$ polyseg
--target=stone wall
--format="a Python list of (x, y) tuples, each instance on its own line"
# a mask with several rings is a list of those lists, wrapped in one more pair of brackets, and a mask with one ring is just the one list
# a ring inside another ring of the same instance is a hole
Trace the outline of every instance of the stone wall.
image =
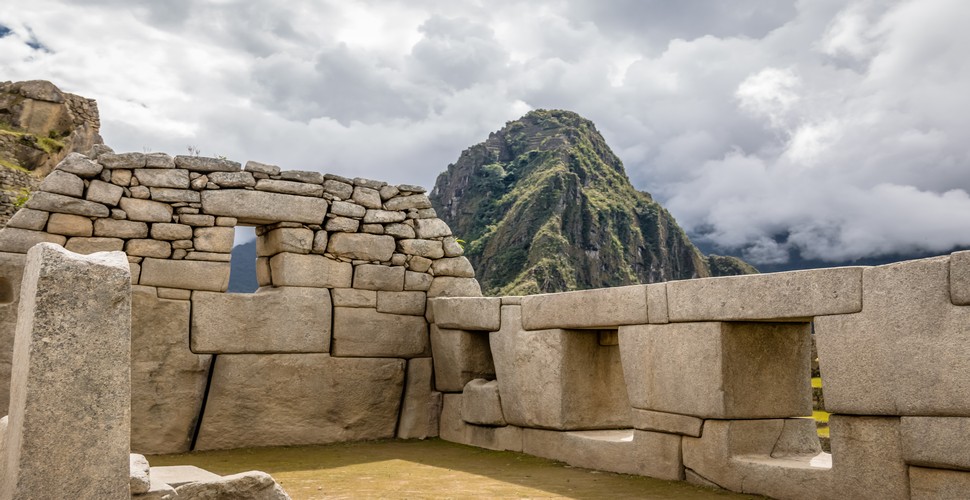
[[(851, 498), (966, 498), (970, 478), (970, 314), (970, 251), (878, 267), (854, 267), (696, 280), (521, 297), (481, 298), (437, 298), (430, 301), (435, 321), (431, 326), (437, 389), (444, 393), (439, 435), (443, 439), (491, 449), (520, 451), (590, 468), (679, 480), (782, 499)], [(811, 326), (813, 322), (831, 429), (831, 454), (822, 452), (811, 416)]]
[[(962, 498), (970, 484), (970, 270), (970, 252), (876, 267), (854, 267), (683, 281), (521, 297), (482, 297), (472, 270), (446, 225), (435, 217), (421, 188), (295, 171), (251, 162), (245, 167), (222, 159), (103, 153), (94, 158), (69, 155), (0, 234), (0, 364), (6, 384), (25, 251), (45, 240), (75, 251), (125, 250), (132, 272), (132, 449), (149, 453), (384, 438), (433, 437), (485, 448), (520, 451), (590, 468), (679, 480), (779, 498)], [(260, 290), (253, 294), (226, 294), (230, 250), (236, 225), (256, 225)], [(831, 454), (822, 452), (810, 417), (813, 327), (831, 432)]]
[[(134, 153), (116, 154), (102, 147), (92, 159), (74, 152), (61, 162), (0, 234), (0, 404), (5, 405), (23, 254), (37, 242), (52, 242), (78, 253), (124, 250), (132, 274), (132, 450), (152, 453), (279, 444), (306, 444), (349, 440), (436, 436), (440, 395), (432, 390), (431, 345), (426, 310), (427, 297), (481, 294), (472, 269), (446, 224), (438, 219), (421, 187), (295, 171), (249, 161), (246, 167), (225, 159)], [(253, 294), (226, 294), (235, 226), (256, 226), (259, 290)]]

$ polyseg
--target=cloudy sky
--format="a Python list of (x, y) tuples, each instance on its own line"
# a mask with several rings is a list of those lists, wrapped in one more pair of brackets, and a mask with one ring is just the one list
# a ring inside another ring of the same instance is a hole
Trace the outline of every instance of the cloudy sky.
[(807, 258), (839, 261), (887, 254), (945, 250), (970, 244), (970, 3), (963, 0), (731, 0), (534, 0), (530, 1), (334, 0), (247, 1), (235, 0), (106, 0), (76, 1), (33, 0), (0, 3), (0, 80), (50, 79), (64, 90), (98, 99), (105, 141), (118, 151), (161, 151), (183, 155), (191, 145), (206, 155), (273, 163), (287, 169), (304, 169), (428, 186), (461, 151), (533, 108), (571, 109), (594, 121), (623, 162), (635, 187), (653, 193), (694, 237), (765, 263), (784, 261), (794, 250)]

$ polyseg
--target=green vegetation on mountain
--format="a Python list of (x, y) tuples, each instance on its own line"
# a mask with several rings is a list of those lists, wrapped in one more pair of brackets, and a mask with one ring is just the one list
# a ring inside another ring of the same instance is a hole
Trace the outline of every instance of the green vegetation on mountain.
[(757, 272), (753, 267), (733, 257), (705, 256), (693, 245), (671, 215), (645, 192), (636, 191), (627, 177), (621, 161), (612, 153), (593, 123), (572, 112), (537, 110), (495, 132), (485, 141), (464, 151), (456, 163), (440, 174), (430, 198), (439, 215), (466, 244), (465, 249), (487, 294), (517, 295), (625, 285), (701, 277)]

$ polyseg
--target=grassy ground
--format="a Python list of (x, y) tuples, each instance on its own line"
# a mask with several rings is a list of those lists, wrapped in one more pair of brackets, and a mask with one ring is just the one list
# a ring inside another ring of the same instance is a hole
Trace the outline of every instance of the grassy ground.
[(246, 449), (148, 457), (151, 465), (195, 465), (222, 475), (252, 470), (262, 470), (274, 476), (294, 499), (421, 498), (552, 498), (607, 499), (630, 498), (653, 499), (745, 499), (762, 498), (697, 487), (683, 482), (675, 482), (575, 468), (553, 461), (512, 452), (495, 452), (433, 439), (422, 441), (384, 441), (311, 446)]

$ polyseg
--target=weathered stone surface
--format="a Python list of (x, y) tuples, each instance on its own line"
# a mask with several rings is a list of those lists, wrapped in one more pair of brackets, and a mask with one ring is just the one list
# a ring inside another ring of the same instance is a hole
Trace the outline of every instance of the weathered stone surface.
[(270, 266), (273, 286), (323, 287), (328, 288), (350, 288), (352, 283), (353, 267), (350, 263), (339, 262), (320, 255), (306, 255), (291, 253), (280, 253), (270, 258)]
[(950, 292), (951, 302), (955, 305), (970, 305), (970, 251), (965, 251), (961, 252), (955, 252), (950, 255), (950, 268), (949, 272)]
[(192, 294), (191, 290), (157, 287), (156, 291), (158, 298), (183, 300), (190, 300)]
[(127, 153), (110, 153), (102, 154), (97, 157), (97, 161), (106, 169), (127, 168), (125, 169), (142, 168), (146, 166), (146, 162), (145, 153), (129, 152)]
[(341, 232), (352, 233), (357, 232), (361, 222), (359, 220), (346, 217), (341, 217), (329, 217), (324, 228), (330, 232)]
[[(813, 465), (812, 460), (819, 456), (820, 450), (813, 420), (808, 419), (771, 419), (767, 420), (705, 420), (701, 438), (682, 437), (682, 452), (688, 480), (717, 486), (739, 492), (764, 495), (774, 498), (834, 498), (830, 491), (832, 470), (826, 465)], [(875, 497), (847, 495), (843, 498), (880, 498)]]
[(372, 290), (361, 290), (350, 288), (336, 288), (331, 291), (333, 298), (333, 305), (336, 307), (362, 307), (377, 308), (377, 292)]
[(574, 330), (552, 330), (526, 331), (522, 329), (520, 317), (522, 306), (503, 306), (501, 311), (502, 323), (500, 331), (489, 333), (489, 342), (502, 398), (503, 413), (510, 424), (522, 427), (533, 427), (566, 430), (601, 429), (630, 427), (630, 405), (626, 391), (618, 346), (600, 346), (597, 333)]
[(151, 257), (159, 259), (166, 259), (171, 256), (172, 252), (171, 244), (167, 242), (149, 239), (132, 239), (127, 242), (125, 248), (126, 253), (131, 256)]
[(309, 224), (322, 224), (329, 204), (326, 200), (301, 196), (288, 195), (263, 191), (237, 190), (207, 190), (202, 193), (202, 207), (205, 214), (236, 217), (240, 223), (261, 224), (283, 221), (299, 222)]
[(456, 238), (452, 237), (447, 237), (442, 240), (443, 245), (443, 249), (446, 257), (455, 257), (463, 255), (464, 251), (461, 245), (458, 243)]
[(120, 186), (98, 180), (93, 180), (88, 188), (85, 198), (90, 201), (96, 202), (110, 206), (117, 206), (125, 190)]
[[(0, 408), (9, 408), (9, 388), (14, 340), (17, 323), (22, 277), (26, 259), (26, 255), (19, 253), (6, 253), (0, 252)], [(0, 446), (0, 457), (2, 457), (2, 446)]]
[(400, 359), (361, 359), (333, 358), (325, 354), (240, 354), (217, 356), (209, 396), (196, 447), (200, 450), (256, 446), (314, 444), (356, 440), (392, 438), (394, 434), (404, 381), (405, 361)]
[(395, 249), (395, 241), (393, 237), (382, 235), (358, 234), (341, 233), (329, 235), (328, 251), (334, 255), (354, 259), (373, 261), (389, 261)]
[(416, 235), (412, 227), (405, 224), (394, 223), (385, 225), (385, 234), (395, 237), (397, 239), (414, 239)]
[(666, 283), (655, 283), (646, 286), (647, 298), (647, 314), (649, 323), (656, 324), (665, 324), (669, 322), (666, 288)]
[(228, 287), (230, 264), (221, 262), (164, 260), (152, 258), (146, 258), (142, 263), (142, 269), (139, 283), (143, 285), (185, 289), (216, 291), (225, 291)]
[(7, 223), (6, 227), (34, 230), (40, 231), (44, 229), (47, 223), (49, 215), (47, 212), (29, 209), (30, 208), (20, 208), (11, 218)]
[(329, 290), (318, 288), (285, 287), (281, 288), (263, 288), (252, 294), (229, 294), (198, 291), (193, 294), (191, 350), (197, 353), (230, 354), (241, 353), (271, 353), (328, 352), (330, 347), (331, 303)]
[(132, 170), (127, 170), (120, 169), (116, 170), (112, 170), (110, 173), (111, 176), (110, 181), (111, 183), (116, 185), (125, 187), (130, 186), (133, 175)]
[(862, 313), (815, 318), (815, 332), (821, 370), (825, 378), (825, 407), (832, 413), (875, 415), (921, 415), (925, 416), (970, 415), (970, 346), (967, 342), (967, 326), (970, 322), (970, 308), (952, 305), (949, 295), (948, 256), (899, 263), (865, 269), (863, 276), (863, 309)]
[(426, 293), (418, 291), (377, 291), (377, 297), (376, 308), (378, 312), (393, 314), (424, 316), (426, 307)]
[(900, 425), (903, 457), (906, 463), (919, 466), (970, 470), (970, 443), (962, 437), (970, 435), (970, 417), (902, 417)]
[(964, 500), (970, 490), (970, 472), (927, 468), (911, 466), (909, 470), (910, 494), (912, 500)]
[(172, 486), (176, 487), (195, 482), (217, 480), (222, 477), (204, 469), (195, 466), (184, 465), (180, 466), (157, 466), (149, 468), (153, 480), (158, 479)]
[(33, 193), (30, 199), (26, 204), (26, 207), (31, 209), (56, 213), (65, 213), (93, 217), (108, 217), (110, 212), (109, 208), (102, 204), (53, 193), (38, 191)]
[(478, 378), (495, 379), (495, 371), (487, 335), (459, 330), (451, 330), (443, 329), (431, 324), (430, 337), (434, 359), (435, 389), (442, 392), (461, 392), (469, 381)]
[(632, 408), (633, 427), (640, 430), (661, 432), (671, 434), (678, 434), (696, 437), (700, 437), (703, 421), (701, 418), (683, 415)]
[(430, 259), (419, 256), (408, 256), (404, 254), (399, 254), (405, 256), (409, 269), (416, 272), (430, 272), (431, 266), (434, 262)]
[(629, 324), (641, 324), (647, 322), (646, 287), (642, 285), (525, 296), (522, 300), (522, 310), (523, 326), (529, 330), (556, 328), (601, 328)]
[(431, 285), (433, 278), (430, 274), (415, 272), (409, 270), (405, 272), (405, 290), (413, 290), (428, 291)]
[(150, 198), (155, 201), (170, 203), (199, 203), (202, 195), (197, 191), (186, 189), (162, 188), (154, 187), (150, 187)]
[(501, 325), (501, 299), (496, 297), (443, 297), (433, 299), (435, 311), (435, 322), (440, 328), (468, 330), (497, 331)]
[(506, 426), (498, 427), (470, 425), (462, 420), (461, 411), (462, 394), (443, 394), (440, 421), (440, 437), (444, 440), (492, 450), (522, 452), (523, 446), (522, 429), (514, 426)]
[(281, 179), (285, 180), (289, 180), (312, 184), (322, 184), (324, 181), (324, 176), (322, 173), (314, 171), (292, 170), (287, 170), (279, 173)]
[(480, 285), (477, 280), (470, 278), (436, 277), (433, 280), (428, 290), (428, 298), (445, 297), (482, 297)]
[(277, 228), (266, 233), (262, 236), (257, 238), (257, 256), (271, 256), (283, 252), (288, 252), (304, 254), (310, 253), (313, 241), (314, 231), (304, 228)]
[(65, 243), (65, 248), (70, 251), (81, 254), (89, 254), (98, 252), (117, 251), (122, 251), (124, 244), (123, 240), (116, 238), (105, 238), (95, 237), (91, 238), (85, 237), (72, 237)]
[(121, 198), (119, 207), (127, 213), (128, 219), (135, 221), (150, 222), (172, 222), (173, 209), (170, 204), (153, 201), (130, 198)]
[(378, 209), (382, 208), (382, 202), (378, 191), (374, 189), (360, 186), (354, 188), (351, 198), (354, 202), (366, 208), (374, 209)]
[[(53, 244), (42, 244), (28, 251), (19, 321), (14, 348), (9, 419), (4, 441), (4, 464), (0, 495), (5, 498), (84, 498), (129, 499), (130, 377), (129, 373), (131, 308), (129, 264), (122, 253), (109, 253), (81, 257)], [(97, 293), (87, 293), (93, 283), (97, 283)]]
[(61, 170), (54, 170), (40, 184), (39, 189), (50, 193), (54, 193), (76, 198), (80, 198), (83, 194), (84, 188), (84, 181), (79, 177)]
[(212, 215), (192, 214), (183, 214), (178, 217), (180, 223), (195, 227), (211, 227), (215, 225), (215, 219)]
[(162, 169), (174, 169), (175, 165), (174, 158), (165, 153), (159, 152), (149, 153), (145, 155), (145, 168)]
[(453, 235), (447, 224), (441, 219), (433, 218), (435, 219), (417, 219), (415, 222), (415, 229), (417, 238), (428, 239), (440, 238)]
[(279, 175), (281, 170), (278, 166), (274, 165), (266, 164), (254, 161), (248, 161), (245, 166), (244, 170), (248, 172), (252, 172), (264, 174), (269, 175)]
[(58, 234), (68, 236), (91, 236), (93, 232), (93, 226), (91, 218), (68, 214), (55, 213), (50, 215), (49, 221), (47, 227), (47, 232), (54, 234)]
[(354, 203), (343, 201), (334, 201), (331, 205), (331, 213), (339, 216), (360, 218), (365, 216), (367, 210), (363, 207)]
[(47, 242), (62, 245), (66, 242), (66, 237), (59, 235), (55, 235), (40, 231), (34, 231), (10, 227), (6, 227), (0, 230), (0, 252), (25, 253), (32, 247), (37, 244), (43, 242)]
[(220, 500), (250, 499), (269, 500), (290, 500), (289, 496), (283, 489), (269, 474), (259, 471), (250, 471), (226, 476), (213, 480), (187, 483), (176, 488), (177, 498), (190, 498)]
[(196, 156), (189, 156), (179, 155), (174, 158), (175, 164), (178, 168), (182, 168), (198, 172), (234, 172), (241, 170), (241, 165), (237, 162), (216, 158), (211, 158)]
[(384, 205), (385, 210), (400, 210), (432, 208), (430, 201), (426, 195), (420, 194), (418, 195), (402, 196), (388, 200)]
[(564, 432), (534, 429), (523, 429), (523, 453), (559, 460), (574, 466), (621, 473), (643, 475), (670, 480), (684, 479), (680, 448), (680, 436), (629, 430), (609, 430)]
[(454, 257), (450, 258), (442, 258), (435, 261), (432, 265), (432, 270), (435, 276), (448, 276), (470, 278), (475, 278), (475, 273), (473, 267), (466, 257)]
[(433, 365), (431, 357), (409, 359), (407, 363), (407, 369), (406, 384), (397, 433), (398, 439), (421, 439), (438, 436), (438, 424), (441, 407), (441, 394), (433, 391), (432, 369)]
[(129, 481), (131, 495), (146, 493), (151, 489), (150, 470), (149, 463), (143, 455), (137, 454), (130, 454), (129, 459), (130, 480)]
[(299, 182), (269, 179), (260, 179), (255, 186), (255, 190), (284, 194), (306, 197), (320, 197), (323, 193), (323, 187), (315, 184), (307, 184)]
[(234, 228), (230, 227), (196, 227), (194, 230), (194, 237), (193, 242), (195, 250), (203, 252), (209, 252), (230, 253), (234, 242)]
[(907, 467), (903, 460), (898, 418), (888, 417), (863, 417), (832, 415), (830, 419), (830, 427), (832, 454), (833, 490), (844, 498), (862, 498), (901, 499), (908, 498), (909, 489)]
[(384, 186), (379, 189), (379, 193), (382, 200), (386, 200), (394, 197), (398, 195), (400, 191), (396, 186)]
[(344, 200), (350, 199), (353, 193), (353, 186), (349, 184), (335, 180), (324, 180), (323, 186), (325, 191), (338, 197)]
[(374, 309), (334, 307), (333, 337), (331, 351), (334, 356), (349, 357), (386, 357), (407, 358), (427, 356), (430, 352), (428, 325), (422, 317), (387, 314), (378, 312)]
[(811, 341), (809, 323), (730, 323), (706, 322), (624, 326), (619, 328), (620, 352), (631, 405), (636, 408), (707, 418), (731, 419), (738, 418), (773, 418), (811, 415), (810, 368)]
[(189, 350), (190, 304), (187, 300), (170, 300), (157, 298), (153, 287), (135, 286), (132, 290), (132, 424), (131, 449), (136, 452), (150, 454), (189, 452), (196, 423), (202, 403), (212, 356), (194, 354)]
[(404, 286), (405, 267), (364, 264), (355, 267), (353, 286), (355, 288), (371, 290), (402, 291)]
[(126, 220), (104, 219), (97, 219), (94, 223), (94, 236), (124, 238), (124, 239), (139, 238), (146, 238), (150, 232), (147, 223)]
[(237, 188), (252, 187), (256, 185), (256, 181), (251, 173), (247, 172), (215, 172), (208, 174), (209, 181), (213, 182), (224, 188)]
[(170, 241), (191, 239), (193, 235), (193, 228), (189, 225), (169, 223), (154, 223), (151, 228), (151, 237), (154, 239)]
[(96, 176), (101, 173), (103, 167), (99, 164), (89, 159), (83, 155), (75, 152), (76, 153), (69, 153), (55, 168), (55, 170), (60, 170), (86, 178), (91, 178)]
[(483, 379), (473, 379), (463, 387), (461, 402), (461, 416), (464, 421), (471, 424), (490, 426), (503, 426), (508, 425), (503, 416), (498, 383), (494, 380), (490, 381)]
[[(378, 223), (383, 224), (398, 223), (403, 221), (407, 218), (405, 212), (371, 209), (366, 211), (363, 220), (364, 223)], [(413, 233), (413, 228), (411, 232)]]
[(397, 247), (400, 252), (409, 255), (415, 255), (431, 259), (438, 259), (444, 256), (442, 245), (440, 241), (417, 239), (405, 239), (397, 241)]
[(770, 320), (808, 318), (822, 315), (852, 313), (862, 310), (862, 267), (846, 267), (775, 273), (666, 282), (669, 318), (673, 322), (725, 320)]
[(188, 189), (190, 185), (190, 180), (188, 171), (183, 169), (138, 169), (133, 172), (135, 178), (138, 179), (140, 185), (151, 187)]

